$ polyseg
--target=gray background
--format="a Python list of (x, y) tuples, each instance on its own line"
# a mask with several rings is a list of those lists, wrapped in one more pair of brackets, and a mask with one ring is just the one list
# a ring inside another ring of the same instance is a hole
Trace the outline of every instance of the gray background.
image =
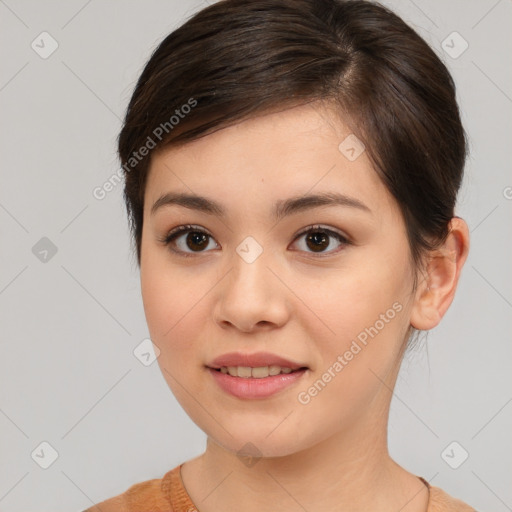
[[(0, 85), (1, 130), (0, 247), (0, 510), (4, 512), (53, 511), (78, 511), (121, 492), (136, 482), (160, 477), (178, 464), (203, 453), (206, 437), (184, 413), (166, 385), (156, 362), (146, 367), (133, 352), (148, 335), (140, 294), (138, 270), (132, 255), (120, 184), (100, 201), (91, 192), (118, 170), (115, 141), (130, 94), (145, 61), (159, 42), (193, 12), (206, 5), (205, 1), (1, 0), (0, 5), (1, 70)], [(390, 0), (385, 2), (424, 36), (453, 72), (471, 150), (457, 211), (469, 223), (472, 247), (455, 300), (442, 322), (405, 360), (392, 403), (389, 432), (390, 452), (400, 464), (482, 511), (512, 511), (511, 458), (512, 404), (510, 322), (512, 303), (510, 218), (512, 206), (512, 177), (510, 172), (512, 72), (511, 0), (454, 1)], [(34, 40), (39, 52), (51, 50), (51, 39), (38, 37), (45, 30), (59, 43), (55, 52), (45, 59), (30, 46)], [(462, 49), (462, 39), (447, 38), (452, 57), (443, 48), (442, 42), (456, 30), (470, 46), (455, 59), (452, 55)], [(467, 450), (469, 457), (455, 470), (447, 464), (459, 464)], [(52, 464), (52, 448), (47, 443), (59, 454)]]

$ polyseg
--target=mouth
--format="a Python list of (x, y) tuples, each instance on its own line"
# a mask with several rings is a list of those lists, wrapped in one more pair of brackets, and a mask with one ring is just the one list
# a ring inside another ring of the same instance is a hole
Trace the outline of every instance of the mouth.
[(241, 352), (233, 352), (220, 355), (213, 360), (207, 363), (207, 367), (233, 377), (250, 378), (263, 378), (283, 374), (287, 374), (306, 369), (308, 369), (306, 365), (297, 361), (294, 361), (282, 356), (268, 352), (245, 353)]

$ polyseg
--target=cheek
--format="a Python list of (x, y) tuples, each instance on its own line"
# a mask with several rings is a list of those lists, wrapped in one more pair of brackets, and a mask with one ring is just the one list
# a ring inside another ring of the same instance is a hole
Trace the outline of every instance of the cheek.
[(337, 270), (330, 275), (315, 279), (309, 279), (301, 284), (305, 306), (316, 314), (315, 326), (321, 328), (323, 339), (336, 338), (346, 340), (357, 336), (360, 332), (378, 322), (377, 328), (382, 328), (382, 323), (379, 319), (381, 315), (386, 316), (383, 320), (386, 326), (400, 323), (404, 315), (397, 314), (398, 309), (405, 309), (403, 304), (407, 294), (407, 279), (394, 270), (395, 266), (385, 266), (376, 262), (374, 266), (367, 259), (365, 264)]
[(206, 327), (204, 320), (211, 306), (208, 302), (208, 288), (203, 279), (195, 278), (177, 267), (171, 273), (169, 265), (161, 266), (154, 260), (152, 264), (147, 266), (141, 273), (141, 287), (146, 319), (151, 338), (160, 351), (157, 361), (163, 376), (172, 392), (187, 413), (195, 417), (201, 412), (193, 409), (194, 401), (190, 399), (189, 392), (193, 392), (194, 396), (199, 396), (206, 391), (198, 388), (202, 381), (197, 378), (197, 372), (203, 370), (202, 365), (206, 362), (200, 358), (204, 349)]
[[(193, 272), (192, 267), (187, 269), (171, 266), (164, 256), (157, 254), (146, 254), (141, 267), (141, 289), (144, 308), (147, 324), (153, 341), (159, 348), (164, 359), (172, 359), (166, 357), (169, 351), (177, 355), (186, 347), (190, 349), (197, 338), (196, 334), (201, 331), (201, 324), (193, 320), (197, 319), (200, 311), (204, 307), (208, 286), (204, 279), (199, 279), (198, 274)], [(189, 350), (190, 355), (194, 353)]]
[[(357, 302), (355, 295), (352, 301), (341, 301), (346, 306), (345, 310), (333, 311), (327, 321), (336, 334), (329, 331), (314, 340), (314, 348), (320, 356), (320, 360), (307, 386), (300, 389), (296, 398), (309, 418), (324, 417), (327, 411), (332, 421), (327, 420), (324, 428), (334, 428), (332, 424), (341, 425), (349, 425), (366, 412), (380, 392), (387, 393), (383, 384), (400, 362), (400, 350), (404, 329), (405, 309), (399, 301), (392, 302), (375, 300), (361, 293)], [(312, 421), (310, 428), (321, 428)]]
[(155, 247), (143, 237), (142, 244), (140, 274), (142, 298), (149, 329), (158, 337), (162, 337), (182, 318), (198, 299), (199, 292), (198, 288), (200, 284), (191, 267), (180, 266), (171, 264), (170, 257), (165, 250)]
[[(360, 399), (366, 394), (368, 399), (374, 390), (379, 387), (379, 381), (375, 374), (380, 375), (386, 374), (399, 363), (401, 346), (408, 323), (406, 303), (408, 280), (404, 273), (407, 267), (400, 264), (392, 265), (376, 258), (372, 266), (371, 259), (365, 260), (367, 264), (344, 270), (333, 275), (333, 279), (325, 279), (322, 286), (307, 294), (308, 299), (307, 304), (308, 308), (316, 313), (318, 319), (307, 327), (305, 322), (302, 327), (311, 333), (312, 347), (320, 356), (321, 360), (317, 370), (322, 382), (329, 382), (328, 387), (343, 393), (346, 400)], [(333, 394), (331, 399), (336, 400), (338, 395)], [(329, 400), (330, 392), (324, 398)]]

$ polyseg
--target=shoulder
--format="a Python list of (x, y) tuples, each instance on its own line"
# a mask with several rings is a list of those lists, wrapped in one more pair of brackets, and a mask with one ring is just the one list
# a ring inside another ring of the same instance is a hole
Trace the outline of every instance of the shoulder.
[(476, 512), (475, 509), (462, 501), (448, 494), (440, 488), (431, 486), (429, 486), (430, 490), (430, 495), (429, 506), (427, 512)]
[(153, 479), (137, 483), (131, 486), (124, 492), (101, 502), (83, 511), (84, 512), (169, 512), (169, 508), (170, 504), (163, 491), (162, 487), (165, 477), (161, 479)]

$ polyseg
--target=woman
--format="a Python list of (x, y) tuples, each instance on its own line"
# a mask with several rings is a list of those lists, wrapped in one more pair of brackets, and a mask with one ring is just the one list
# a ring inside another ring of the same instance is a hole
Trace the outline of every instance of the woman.
[(364, 0), (223, 0), (202, 10), (165, 39), (150, 58), (136, 86), (119, 139), (119, 154), (125, 174), (125, 195), (141, 276), (142, 295), (148, 326), (164, 378), (187, 414), (208, 436), (205, 453), (172, 469), (163, 478), (141, 482), (91, 508), (87, 512), (168, 510), (210, 512), (223, 510), (394, 511), (410, 512), (469, 511), (474, 509), (393, 462), (387, 450), (387, 423), (392, 392), (404, 352), (418, 333), (436, 327), (450, 306), (469, 248), (468, 226), (453, 213), (466, 157), (466, 142), (450, 73), (423, 39), (390, 10)]

